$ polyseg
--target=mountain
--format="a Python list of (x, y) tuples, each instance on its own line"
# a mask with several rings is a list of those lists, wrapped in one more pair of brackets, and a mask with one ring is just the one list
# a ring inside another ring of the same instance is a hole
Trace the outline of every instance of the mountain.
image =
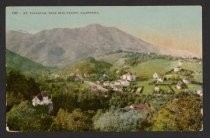
[(34, 62), (27, 58), (21, 56), (11, 51), (6, 49), (6, 67), (8, 72), (11, 69), (13, 69), (21, 71), (35, 71), (43, 69), (45, 69), (47, 68), (42, 65), (38, 63)]
[(76, 59), (80, 59), (85, 58), (90, 56), (94, 57), (104, 55), (110, 52), (119, 50), (145, 52), (158, 52), (158, 48), (142, 40), (131, 35), (116, 28), (112, 27), (105, 27), (98, 24), (92, 24), (85, 27), (77, 28), (69, 29), (71, 28), (58, 28), (50, 30), (44, 30), (40, 32), (34, 34), (12, 31), (7, 32), (6, 37), (7, 49), (14, 51), (18, 54), (29, 58), (37, 62), (42, 64), (51, 66), (56, 65), (64, 65), (69, 64), (76, 60)]

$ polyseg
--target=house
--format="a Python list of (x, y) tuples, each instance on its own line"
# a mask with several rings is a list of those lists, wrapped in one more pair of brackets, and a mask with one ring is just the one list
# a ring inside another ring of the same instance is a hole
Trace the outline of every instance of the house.
[(202, 97), (203, 95), (203, 94), (202, 90), (197, 90), (196, 93)]
[(120, 77), (124, 80), (131, 81), (135, 81), (136, 79), (136, 73), (132, 74), (134, 73), (128, 72)]
[(149, 106), (146, 104), (133, 104), (129, 106), (130, 109), (137, 110), (145, 110), (149, 109)]
[[(34, 96), (34, 98), (32, 100), (32, 104), (33, 106), (42, 105), (48, 105), (49, 112), (50, 110), (50, 113), (53, 109), (53, 105), (51, 95), (47, 95), (49, 94), (45, 91), (44, 91), (40, 93), (36, 96)], [(49, 110), (49, 105), (50, 105), (50, 109)]]
[(155, 72), (153, 75), (153, 79), (158, 79), (159, 77), (159, 75)]
[(182, 70), (182, 68), (178, 66), (173, 69), (175, 71), (173, 72), (178, 72)]
[(186, 84), (189, 84), (191, 82), (189, 77), (185, 77), (181, 80)]
[(158, 83), (160, 82), (161, 84), (164, 80), (164, 78), (163, 77), (159, 77), (157, 80), (157, 84)]
[(136, 94), (140, 94), (142, 92), (143, 88), (144, 87), (139, 87), (138, 89), (137, 87)]
[(179, 81), (176, 86), (177, 89), (182, 89), (183, 87), (183, 83), (180, 81)]

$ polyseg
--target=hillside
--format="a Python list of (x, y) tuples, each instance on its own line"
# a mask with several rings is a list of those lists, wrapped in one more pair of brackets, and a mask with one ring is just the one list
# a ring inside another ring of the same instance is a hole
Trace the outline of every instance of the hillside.
[(44, 65), (48, 65), (52, 66), (57, 65), (66, 65), (72, 63), (75, 59), (79, 59), (86, 58), (90, 56), (94, 57), (99, 56), (105, 55), (107, 53), (119, 50), (139, 52), (158, 52), (158, 48), (142, 40), (131, 35), (116, 28), (112, 27), (108, 27), (102, 26), (98, 24), (92, 24), (87, 26), (79, 28), (57, 28), (49, 30), (44, 30), (40, 32), (33, 34), (26, 33), (14, 31), (10, 31), (6, 33), (7, 38), (6, 41), (7, 45), (7, 49), (14, 51), (20, 55), (27, 57), (35, 61)]
[(25, 57), (23, 57), (7, 49), (6, 50), (6, 67), (8, 72), (11, 68), (12, 69), (23, 71), (34, 71), (46, 69), (46, 67), (44, 67), (44, 66), (29, 59)]
[(100, 73), (103, 73), (110, 69), (110, 67), (113, 65), (104, 61), (100, 61), (95, 59), (96, 58), (90, 57), (87, 58), (83, 59), (78, 61), (74, 63), (71, 66), (67, 66), (63, 69), (59, 71), (62, 72), (64, 74), (77, 73), (82, 74), (86, 73), (84, 74)]

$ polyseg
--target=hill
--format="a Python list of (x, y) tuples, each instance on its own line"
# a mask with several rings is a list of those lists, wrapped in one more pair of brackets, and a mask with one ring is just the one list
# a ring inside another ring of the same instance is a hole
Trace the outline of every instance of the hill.
[(99, 74), (104, 73), (109, 70), (112, 65), (113, 64), (108, 63), (104, 61), (96, 60), (96, 59), (92, 57), (89, 57), (78, 61), (73, 64), (72, 64), (69, 66), (67, 66), (61, 70), (59, 71), (63, 73), (61, 74), (67, 74), (74, 73), (83, 74), (81, 75), (86, 74), (91, 74), (95, 73)]
[(40, 70), (47, 69), (46, 67), (29, 59), (25, 57), (23, 57), (7, 49), (6, 50), (6, 68), (8, 72), (9, 70), (13, 69), (25, 72), (26, 71), (36, 71)]

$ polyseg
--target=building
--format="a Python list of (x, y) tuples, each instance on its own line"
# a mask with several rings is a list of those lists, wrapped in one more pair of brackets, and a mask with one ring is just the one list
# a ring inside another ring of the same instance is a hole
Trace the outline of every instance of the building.
[(189, 84), (191, 82), (189, 77), (185, 77), (181, 80), (186, 84)]
[(135, 81), (136, 79), (136, 74), (134, 74), (130, 72), (129, 72), (125, 74), (120, 77), (124, 80), (131, 81)]
[(158, 79), (159, 77), (159, 75), (155, 72), (153, 75), (153, 79)]
[(157, 77), (157, 82), (158, 82), (162, 83), (164, 80), (164, 78), (163, 77), (159, 77), (158, 79)]
[(139, 87), (138, 89), (137, 87), (136, 94), (140, 94), (142, 92), (143, 88), (144, 87)]
[(49, 112), (50, 114), (53, 109), (53, 105), (51, 95), (47, 95), (49, 94), (45, 91), (44, 91), (40, 93), (36, 96), (34, 96), (34, 98), (32, 100), (32, 104), (33, 106), (42, 105), (47, 105), (49, 110)]
[(196, 93), (202, 97), (203, 95), (203, 94), (202, 90), (197, 90)]
[(180, 81), (179, 81), (176, 86), (177, 89), (182, 89), (183, 87), (183, 83)]
[(174, 70), (173, 68), (174, 72), (178, 72), (182, 70), (182, 68), (178, 66), (179, 67), (175, 67)]

